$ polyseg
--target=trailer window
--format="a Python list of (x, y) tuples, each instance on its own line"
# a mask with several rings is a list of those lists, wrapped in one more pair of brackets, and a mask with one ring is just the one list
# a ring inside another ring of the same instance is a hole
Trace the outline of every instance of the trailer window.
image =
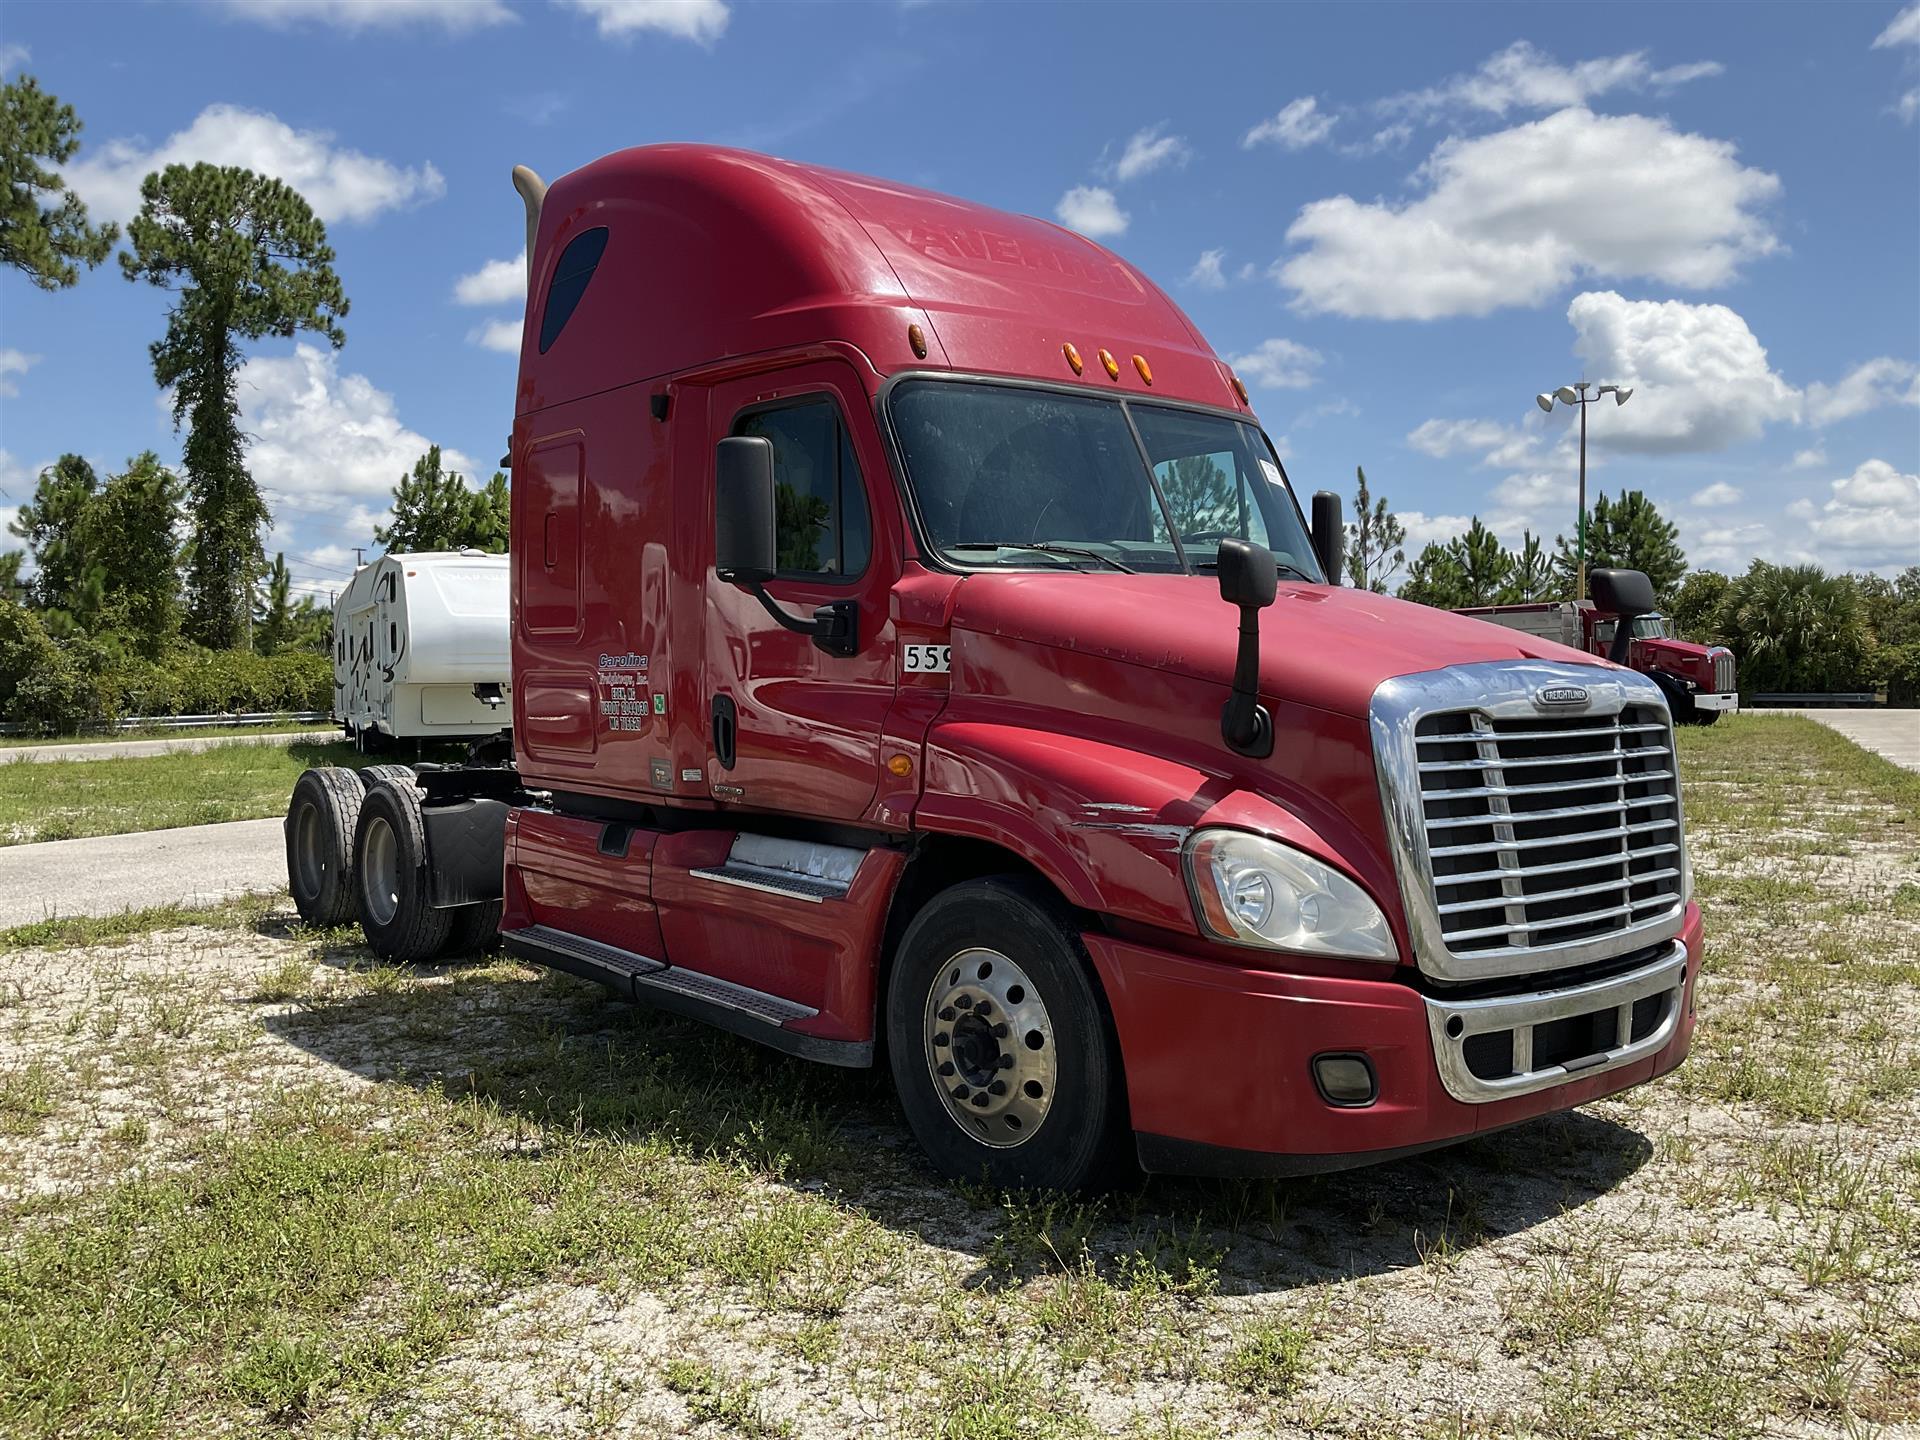
[(864, 489), (848, 431), (832, 398), (822, 396), (749, 413), (739, 419), (734, 434), (767, 438), (774, 446), (776, 562), (782, 576), (852, 578), (865, 571), (870, 547), (870, 518)]
[(609, 233), (606, 226), (588, 230), (575, 237), (563, 251), (549, 283), (540, 329), (539, 352), (544, 355), (558, 337), (578, 305), (604, 253)]

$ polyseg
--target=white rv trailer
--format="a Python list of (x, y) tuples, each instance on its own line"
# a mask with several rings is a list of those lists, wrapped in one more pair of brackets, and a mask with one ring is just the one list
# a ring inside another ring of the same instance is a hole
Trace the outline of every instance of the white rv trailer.
[(359, 569), (335, 603), (333, 626), (333, 714), (349, 734), (369, 745), (387, 739), (476, 737), (498, 732), (510, 718), (509, 557), (470, 551), (385, 555)]

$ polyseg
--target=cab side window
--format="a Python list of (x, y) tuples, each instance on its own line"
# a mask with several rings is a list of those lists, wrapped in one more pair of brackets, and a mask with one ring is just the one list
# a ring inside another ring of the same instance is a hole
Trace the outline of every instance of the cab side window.
[(848, 430), (833, 399), (821, 396), (743, 415), (734, 428), (735, 435), (767, 438), (773, 446), (775, 487), (776, 561), (781, 576), (855, 578), (865, 570), (870, 548), (870, 520), (866, 497)]

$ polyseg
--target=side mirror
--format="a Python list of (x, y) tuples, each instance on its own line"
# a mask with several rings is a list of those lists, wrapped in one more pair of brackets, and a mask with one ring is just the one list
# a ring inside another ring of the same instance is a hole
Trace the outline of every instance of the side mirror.
[(1649, 578), (1644, 572), (1629, 569), (1601, 568), (1588, 571), (1588, 582), (1596, 610), (1611, 613), (1617, 618), (1608, 658), (1616, 664), (1625, 664), (1628, 658), (1633, 620), (1656, 609), (1655, 594)]
[(1259, 611), (1274, 604), (1277, 591), (1277, 565), (1271, 550), (1241, 539), (1221, 540), (1216, 561), (1221, 597), (1240, 609), (1239, 638), (1231, 694), (1221, 714), (1223, 740), (1234, 750), (1254, 758), (1263, 758), (1273, 752), (1274, 734), (1271, 716), (1258, 700), (1259, 662)]
[(715, 464), (716, 570), (721, 579), (750, 588), (763, 584), (776, 574), (773, 449), (771, 441), (763, 437), (728, 437), (717, 442)]
[(1226, 539), (1219, 543), (1217, 561), (1218, 582), (1222, 598), (1237, 607), (1259, 609), (1272, 605), (1277, 595), (1277, 565), (1271, 551), (1262, 546), (1241, 539)]
[(1312, 539), (1316, 555), (1329, 585), (1340, 586), (1344, 563), (1344, 530), (1341, 498), (1332, 491), (1316, 491), (1312, 500)]

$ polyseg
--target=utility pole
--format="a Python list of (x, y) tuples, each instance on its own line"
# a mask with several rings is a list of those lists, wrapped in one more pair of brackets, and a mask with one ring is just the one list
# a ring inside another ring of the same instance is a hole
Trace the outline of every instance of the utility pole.
[(1587, 525), (1586, 487), (1587, 427), (1587, 406), (1610, 394), (1614, 397), (1616, 406), (1624, 405), (1633, 393), (1633, 389), (1611, 384), (1598, 386), (1594, 394), (1589, 395), (1590, 382), (1580, 381), (1536, 396), (1536, 405), (1550, 414), (1556, 401), (1566, 406), (1579, 407), (1580, 425), (1578, 488), (1576, 601), (1586, 597), (1586, 571), (1585, 536)]

